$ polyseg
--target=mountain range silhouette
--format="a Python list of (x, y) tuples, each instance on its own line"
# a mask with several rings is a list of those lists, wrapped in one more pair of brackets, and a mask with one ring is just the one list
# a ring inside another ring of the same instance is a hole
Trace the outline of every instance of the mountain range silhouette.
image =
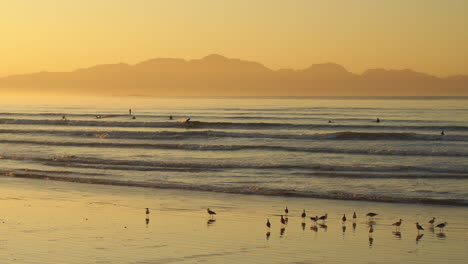
[(213, 54), (200, 59), (189, 60), (168, 58), (156, 58), (132, 65), (123, 63), (99, 65), (70, 72), (43, 72), (8, 76), (0, 79), (0, 93), (50, 94), (65, 95), (137, 95), (160, 96), (468, 96), (468, 75), (459, 75), (442, 78), (408, 69), (400, 70), (370, 69), (359, 75), (347, 71), (343, 66), (332, 63), (314, 64), (307, 68), (298, 70), (288, 69), (272, 70), (256, 62), (227, 58), (220, 55)]

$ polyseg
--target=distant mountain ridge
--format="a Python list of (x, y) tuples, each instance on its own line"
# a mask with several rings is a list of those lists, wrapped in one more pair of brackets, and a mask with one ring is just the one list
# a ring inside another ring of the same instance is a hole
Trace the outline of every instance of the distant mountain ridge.
[(349, 72), (342, 65), (331, 63), (314, 64), (307, 68), (298, 70), (288, 69), (272, 70), (256, 62), (228, 58), (215, 54), (199, 59), (189, 60), (170, 58), (155, 58), (132, 65), (123, 63), (98, 65), (69, 72), (43, 72), (9, 76), (0, 79), (0, 93), (58, 94), (105, 95), (140, 95), (163, 96), (468, 96), (468, 75), (459, 75), (443, 78), (407, 69), (401, 70), (369, 69), (360, 75)]

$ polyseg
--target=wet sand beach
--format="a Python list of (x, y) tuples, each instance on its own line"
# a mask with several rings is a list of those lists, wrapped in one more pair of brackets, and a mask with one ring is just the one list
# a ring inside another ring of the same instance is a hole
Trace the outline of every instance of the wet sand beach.
[[(332, 200), (304, 198), (275, 197), (147, 188), (112, 186), (0, 177), (0, 263), (465, 263), (468, 256), (467, 242), (468, 226), (465, 221), (468, 216), (466, 207)], [(326, 228), (318, 225), (316, 229), (309, 217), (327, 213)], [(285, 205), (289, 208), (288, 223), (282, 233), (280, 224), (280, 214), (284, 213)], [(364, 215), (369, 212), (377, 212), (373, 226), (374, 232), (369, 239), (369, 221)], [(448, 224), (442, 232), (427, 223), (432, 217), (436, 217), (436, 224), (447, 220)], [(398, 234), (392, 224), (402, 218), (403, 222)], [(206, 211), (207, 206), (218, 214), (211, 220)], [(415, 222), (419, 222), (425, 230), (418, 235)], [(301, 216), (303, 208), (308, 213), (303, 227)], [(354, 229), (352, 222), (353, 210), (358, 216)], [(348, 218), (344, 229), (341, 219), (344, 212)], [(270, 230), (265, 226), (268, 217), (272, 226)], [(147, 221), (145, 210), (148, 206), (150, 213)]]

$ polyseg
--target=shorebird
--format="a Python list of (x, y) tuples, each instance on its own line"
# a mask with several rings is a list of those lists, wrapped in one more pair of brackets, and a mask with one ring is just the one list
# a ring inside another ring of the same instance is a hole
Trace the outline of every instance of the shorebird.
[(342, 218), (342, 223), (344, 224), (345, 223), (347, 219), (345, 213)]
[(372, 218), (378, 215), (377, 213), (370, 212), (366, 214), (366, 216)]
[(447, 224), (447, 222), (443, 222), (445, 223), (441, 223), (435, 226), (440, 229), (441, 233), (442, 231), (442, 230)]
[(434, 217), (427, 223), (430, 223), (432, 226), (434, 223), (436, 218)]
[(284, 211), (285, 213), (285, 215), (288, 215), (289, 211), (287, 205)]
[(301, 216), (303, 220), (303, 222), (306, 216), (306, 213), (304, 208), (303, 211), (301, 215)]
[(416, 227), (418, 231), (418, 235), (420, 231), (425, 229), (420, 225), (419, 224), (418, 222), (414, 223), (416, 224)]
[(146, 215), (148, 216), (150, 213), (149, 208), (146, 208)]
[(269, 219), (267, 219), (267, 221), (266, 225), (269, 230), (271, 227), (271, 222), (270, 224)]
[(317, 222), (319, 220), (318, 216), (314, 216), (316, 217), (310, 217), (311, 220), (315, 222)]
[(353, 222), (355, 222), (357, 217), (356, 213), (354, 211), (353, 216)]
[(280, 221), (282, 225), (282, 226), (286, 224), (286, 222), (282, 214), (281, 217)]
[(207, 211), (210, 216), (210, 217), (214, 217), (215, 214), (216, 216), (216, 213), (208, 208), (207, 207)]
[(327, 212), (326, 214), (320, 217), (319, 216), (319, 220), (325, 221), (327, 218)]
[(402, 219), (399, 220), (399, 221), (392, 224), (392, 225), (396, 227), (396, 230), (398, 230), (402, 223)]

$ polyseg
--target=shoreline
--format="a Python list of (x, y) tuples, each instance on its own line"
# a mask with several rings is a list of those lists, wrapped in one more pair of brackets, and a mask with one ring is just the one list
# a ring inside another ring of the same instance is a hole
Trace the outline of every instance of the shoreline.
[(435, 205), (461, 207), (468, 207), (468, 203), (462, 200), (439, 200), (427, 198), (420, 198), (416, 200), (412, 199), (398, 199), (390, 197), (377, 197), (349, 195), (345, 197), (331, 197), (324, 194), (306, 194), (298, 192), (271, 190), (264, 192), (259, 192), (260, 189), (252, 188), (242, 189), (236, 192), (232, 190), (226, 189), (220, 187), (206, 186), (175, 186), (168, 183), (153, 183), (134, 181), (113, 180), (92, 178), (73, 178), (62, 176), (57, 176), (30, 174), (5, 172), (1, 173), (7, 176), (0, 176), (1, 177), (6, 177), (39, 180), (48, 180), (73, 183), (90, 184), (113, 186), (132, 187), (159, 189), (165, 189), (187, 191), (205, 192), (220, 193), (240, 195), (253, 195), (288, 198), (299, 198), (320, 199), (342, 201), (357, 201), (383, 203), (409, 204), (418, 205)]
[[(468, 215), (464, 207), (450, 206), (317, 199), (313, 198), (243, 195), (185, 190), (147, 188), (89, 184), (15, 178), (11, 177), (0, 177), (0, 220), (0, 232), (1, 240), (0, 263), (51, 263), (56, 262), (79, 263), (191, 263), (196, 262), (219, 263), (372, 263), (441, 263), (464, 263), (468, 254), (465, 247), (468, 227), (465, 222)], [(325, 214), (329, 216), (326, 228), (310, 229), (314, 226), (308, 217)], [(445, 221), (449, 223), (443, 232), (428, 229), (427, 221), (433, 217), (437, 217), (436, 223)], [(373, 226), (375, 230), (370, 240), (368, 230), (368, 222), (364, 215), (370, 211), (378, 213)], [(280, 228), (279, 217), (286, 205), (289, 209), (289, 221), (284, 232)], [(391, 224), (400, 218), (404, 219), (399, 235)], [(218, 213), (211, 223), (206, 210), (207, 206)], [(414, 224), (418, 220), (425, 229), (420, 238)], [(350, 221), (354, 210), (359, 215), (354, 229)], [(304, 208), (308, 214), (303, 226), (300, 214)], [(145, 206), (150, 208), (149, 222), (145, 223)], [(340, 220), (345, 212), (349, 222), (343, 227)], [(268, 217), (273, 227), (269, 231), (265, 225)]]

